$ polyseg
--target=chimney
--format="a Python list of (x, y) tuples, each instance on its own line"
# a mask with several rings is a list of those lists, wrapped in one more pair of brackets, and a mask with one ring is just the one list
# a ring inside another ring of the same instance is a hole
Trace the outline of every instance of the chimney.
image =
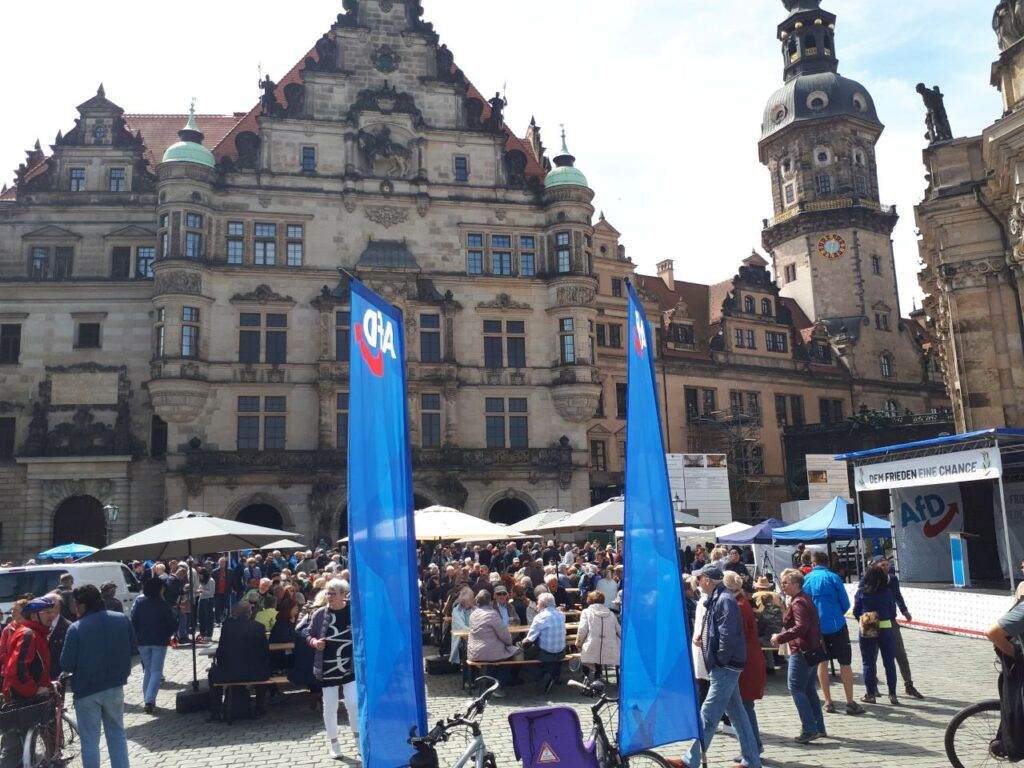
[(667, 259), (658, 263), (656, 267), (658, 276), (666, 285), (670, 290), (674, 291), (674, 260)]

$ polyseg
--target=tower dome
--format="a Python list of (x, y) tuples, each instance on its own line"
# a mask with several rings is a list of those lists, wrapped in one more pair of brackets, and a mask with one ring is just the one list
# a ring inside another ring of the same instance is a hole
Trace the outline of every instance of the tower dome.
[(167, 148), (162, 159), (162, 163), (179, 162), (190, 162), (213, 169), (215, 165), (215, 160), (211, 151), (202, 145), (204, 135), (198, 128), (195, 117), (194, 102), (190, 108), (189, 117), (185, 127), (178, 132), (180, 141)]
[(553, 161), (556, 167), (551, 170), (547, 175), (544, 182), (545, 189), (563, 186), (575, 186), (588, 187), (588, 183), (584, 174), (574, 166), (575, 158), (569, 151), (567, 147), (565, 130), (563, 126), (562, 133), (562, 147), (561, 154), (555, 157)]

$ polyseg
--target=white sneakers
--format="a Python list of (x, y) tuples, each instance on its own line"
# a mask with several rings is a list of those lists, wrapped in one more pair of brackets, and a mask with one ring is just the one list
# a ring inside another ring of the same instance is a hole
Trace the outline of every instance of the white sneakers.
[(329, 755), (332, 759), (339, 760), (343, 757), (342, 750), (340, 744), (336, 741), (329, 741)]

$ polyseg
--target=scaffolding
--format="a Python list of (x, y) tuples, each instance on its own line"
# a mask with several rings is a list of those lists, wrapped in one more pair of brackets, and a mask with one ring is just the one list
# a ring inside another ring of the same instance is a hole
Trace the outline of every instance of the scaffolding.
[(693, 453), (721, 453), (727, 455), (731, 503), (734, 520), (751, 523), (759, 522), (765, 518), (763, 510), (767, 494), (768, 480), (765, 474), (764, 448), (761, 439), (763, 417), (760, 409), (731, 408), (726, 410), (716, 410), (692, 416), (688, 421), (690, 439), (688, 448)]

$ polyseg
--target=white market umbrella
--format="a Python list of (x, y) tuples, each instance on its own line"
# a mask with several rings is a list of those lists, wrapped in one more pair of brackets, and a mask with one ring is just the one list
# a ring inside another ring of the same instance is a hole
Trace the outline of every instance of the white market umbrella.
[[(575, 513), (554, 522), (539, 526), (535, 529), (540, 533), (549, 532), (566, 532), (596, 530), (607, 530), (624, 529), (624, 497), (615, 497), (606, 501)], [(676, 525), (686, 525), (698, 522), (697, 518), (681, 512), (674, 512)]]
[(708, 532), (712, 540), (717, 542), (718, 538), (732, 535), (744, 532), (752, 528), (752, 526), (739, 522), (735, 521), (715, 528)]
[(449, 507), (433, 506), (414, 512), (416, 541), (452, 541), (472, 538), (473, 541), (505, 541), (511, 538), (523, 537), (517, 530), (514, 534), (507, 526), (494, 523), (459, 511)]
[(260, 549), (265, 551), (284, 550), (305, 550), (305, 545), (290, 539), (281, 539), (283, 540), (276, 541), (263, 545)]
[[(501, 541), (516, 540), (539, 539), (539, 535), (523, 533), (517, 526), (511, 526), (503, 524), (495, 524), (504, 528), (505, 534)], [(462, 538), (454, 542), (457, 544), (465, 544), (494, 541), (494, 537), (490, 535), (482, 535), (478, 534)]]
[(559, 509), (547, 509), (539, 512), (529, 517), (514, 524), (512, 527), (524, 533), (531, 533), (538, 529), (538, 527), (564, 518), (569, 515), (565, 510)]
[[(89, 556), (88, 560), (167, 559), (179, 559), (198, 554), (246, 549), (260, 549), (264, 544), (297, 535), (292, 533), (210, 516), (204, 513), (183, 510), (163, 522), (105, 547)], [(196, 658), (195, 629), (193, 624), (192, 633), (193, 690), (198, 691)], [(192, 615), (197, 611), (197, 595), (193, 593)], [(193, 583), (190, 565), (189, 584)]]

